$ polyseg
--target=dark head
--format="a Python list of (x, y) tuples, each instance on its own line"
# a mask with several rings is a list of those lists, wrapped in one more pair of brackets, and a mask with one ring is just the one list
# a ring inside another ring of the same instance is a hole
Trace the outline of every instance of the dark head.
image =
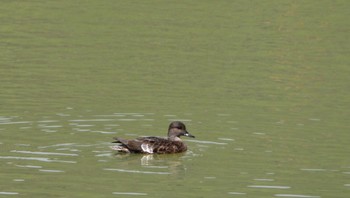
[(181, 136), (185, 136), (195, 138), (195, 136), (191, 135), (186, 129), (186, 127), (182, 122), (178, 121), (173, 121), (175, 122), (171, 122), (168, 129), (168, 138), (172, 139), (176, 139), (180, 137)]

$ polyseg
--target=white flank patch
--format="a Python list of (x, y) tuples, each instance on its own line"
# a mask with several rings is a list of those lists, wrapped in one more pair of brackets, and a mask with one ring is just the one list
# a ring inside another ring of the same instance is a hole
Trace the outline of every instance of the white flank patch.
[(153, 149), (149, 144), (143, 143), (141, 146), (142, 150), (147, 153), (153, 153)]

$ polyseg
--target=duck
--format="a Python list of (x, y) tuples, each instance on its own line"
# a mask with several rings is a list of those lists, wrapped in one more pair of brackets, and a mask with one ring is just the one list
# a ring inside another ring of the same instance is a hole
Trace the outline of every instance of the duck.
[(156, 154), (162, 154), (179, 153), (187, 151), (187, 145), (181, 140), (180, 136), (185, 136), (195, 138), (195, 137), (187, 131), (184, 123), (180, 121), (174, 121), (170, 123), (168, 129), (168, 133), (167, 138), (157, 137), (155, 136), (141, 137), (134, 139), (130, 139), (130, 140), (117, 137), (113, 137), (114, 141), (111, 143), (119, 143), (117, 145), (110, 147), (120, 153), (133, 153)]

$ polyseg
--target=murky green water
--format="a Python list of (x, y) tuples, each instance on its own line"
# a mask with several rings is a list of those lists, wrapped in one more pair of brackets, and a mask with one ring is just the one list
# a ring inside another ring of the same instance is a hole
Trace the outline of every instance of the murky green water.
[[(0, 10), (0, 195), (6, 197), (237, 197), (347, 197), (350, 193), (349, 122), (350, 110), (349, 1), (337, 1), (166, 1), (3, 1)], [(190, 148), (186, 153), (171, 155), (115, 155), (110, 149), (112, 136), (132, 137), (147, 135), (165, 136), (168, 123), (173, 120), (183, 120), (196, 139), (184, 139)]]

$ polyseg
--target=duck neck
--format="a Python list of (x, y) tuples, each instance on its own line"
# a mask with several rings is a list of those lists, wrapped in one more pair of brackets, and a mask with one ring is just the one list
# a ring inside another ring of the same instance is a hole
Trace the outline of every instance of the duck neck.
[(181, 141), (181, 139), (179, 137), (175, 136), (172, 136), (168, 137), (169, 140), (174, 141)]

